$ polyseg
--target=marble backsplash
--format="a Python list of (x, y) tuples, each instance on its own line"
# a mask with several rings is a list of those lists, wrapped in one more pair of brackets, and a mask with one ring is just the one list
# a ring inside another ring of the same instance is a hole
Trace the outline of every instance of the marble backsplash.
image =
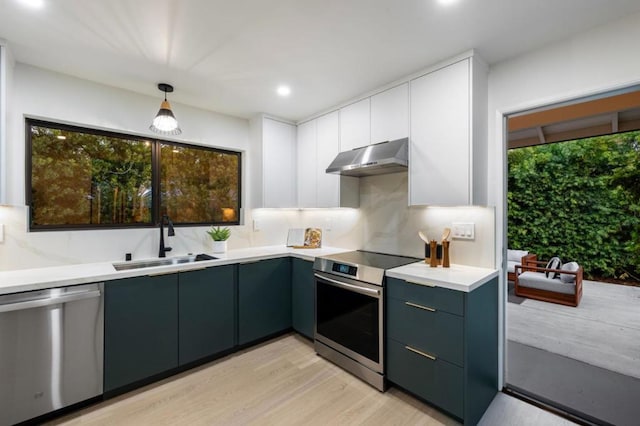
[[(158, 256), (159, 238), (159, 228), (140, 229), (28, 232), (28, 209), (22, 206), (0, 206), (0, 224), (4, 224), (4, 241), (0, 243), (0, 270), (10, 270), (84, 263), (124, 260), (126, 253), (131, 253), (134, 260)], [(229, 249), (271, 245), (286, 245), (288, 228), (316, 227), (325, 228), (322, 245), (355, 249), (360, 248), (362, 220), (358, 209), (324, 209), (310, 210), (288, 209), (256, 209), (246, 212), (244, 225), (231, 227), (232, 233), (228, 243)], [(171, 255), (183, 255), (189, 253), (212, 253), (211, 240), (205, 231), (210, 227), (175, 227), (175, 237), (165, 238), (166, 245), (172, 247)], [(259, 230), (255, 231), (253, 224), (254, 219), (258, 221)]]
[(452, 222), (475, 222), (475, 240), (452, 240), (450, 248), (451, 262), (465, 265), (494, 268), (495, 264), (494, 246), (495, 242), (495, 213), (493, 207), (408, 207), (408, 176), (406, 172), (362, 178), (360, 182), (360, 208), (363, 224), (363, 233), (362, 248), (366, 250), (420, 257), (424, 257), (424, 244), (417, 234), (421, 230), (431, 238), (440, 239), (445, 227), (451, 227)]

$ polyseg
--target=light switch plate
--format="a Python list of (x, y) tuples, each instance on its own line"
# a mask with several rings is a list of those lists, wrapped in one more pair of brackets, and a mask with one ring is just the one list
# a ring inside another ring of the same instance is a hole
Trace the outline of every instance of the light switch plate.
[(261, 230), (261, 221), (257, 219), (254, 219), (253, 222), (253, 231), (256, 232)]
[(0, 243), (3, 243), (4, 241), (4, 224), (0, 224)]
[(452, 222), (452, 238), (455, 239), (473, 240), (475, 237), (475, 223)]

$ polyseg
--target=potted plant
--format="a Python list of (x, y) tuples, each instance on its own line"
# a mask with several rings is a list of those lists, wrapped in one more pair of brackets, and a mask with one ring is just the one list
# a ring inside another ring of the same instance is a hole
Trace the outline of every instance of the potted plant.
[(213, 253), (223, 253), (227, 251), (227, 241), (230, 236), (230, 229), (227, 227), (221, 228), (220, 226), (216, 227), (212, 227), (207, 232), (213, 241)]

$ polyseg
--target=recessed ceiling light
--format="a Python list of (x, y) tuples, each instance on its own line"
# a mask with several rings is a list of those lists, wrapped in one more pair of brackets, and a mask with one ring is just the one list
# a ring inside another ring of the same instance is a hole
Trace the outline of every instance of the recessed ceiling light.
[(285, 97), (290, 95), (291, 94), (291, 90), (290, 87), (283, 85), (282, 85), (277, 88), (277, 92), (279, 96)]
[(24, 5), (34, 9), (38, 9), (43, 8), (45, 4), (44, 0), (17, 0)]
[(451, 5), (458, 2), (458, 0), (438, 0), (438, 3), (442, 5)]

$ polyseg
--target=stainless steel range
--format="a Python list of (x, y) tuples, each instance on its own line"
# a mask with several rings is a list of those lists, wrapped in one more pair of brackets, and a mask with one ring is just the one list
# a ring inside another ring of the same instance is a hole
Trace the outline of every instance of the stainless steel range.
[(364, 251), (355, 251), (315, 258), (314, 264), (316, 300), (314, 342), (316, 352), (380, 390), (384, 391), (386, 386), (384, 370), (384, 288), (386, 270), (418, 261), (421, 259)]

